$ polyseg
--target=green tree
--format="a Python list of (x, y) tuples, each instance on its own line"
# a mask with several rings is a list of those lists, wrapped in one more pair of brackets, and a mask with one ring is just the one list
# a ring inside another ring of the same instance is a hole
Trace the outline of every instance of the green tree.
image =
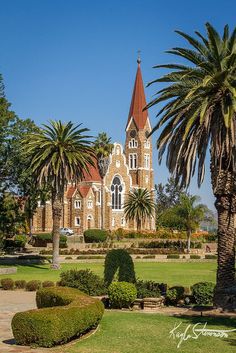
[(177, 216), (179, 217), (181, 222), (187, 233), (187, 251), (190, 252), (191, 236), (192, 232), (196, 231), (199, 227), (200, 226), (200, 222), (204, 220), (205, 215), (207, 211), (208, 210), (206, 206), (202, 204), (197, 204), (200, 200), (200, 199), (197, 195), (182, 194), (180, 197), (180, 201), (178, 205), (174, 207), (174, 211)]
[(19, 198), (11, 193), (4, 190), (0, 195), (0, 234), (2, 234), (4, 238), (10, 238), (17, 234), (19, 234), (19, 232), (25, 231), (25, 220), (23, 212), (21, 208), (20, 202)]
[(214, 300), (214, 304), (220, 308), (231, 304), (227, 302), (229, 288), (235, 287), (235, 236), (234, 219), (236, 211), (236, 163), (235, 154), (236, 150), (235, 139), (236, 121), (235, 117), (236, 107), (236, 27), (230, 35), (227, 24), (221, 37), (210, 23), (206, 23), (207, 36), (195, 31), (197, 37), (192, 37), (185, 33), (176, 31), (180, 35), (187, 40), (192, 48), (174, 48), (167, 52), (181, 59), (180, 64), (171, 64), (159, 65), (154, 67), (170, 70), (169, 72), (149, 83), (149, 85), (160, 82), (166, 83), (165, 87), (158, 91), (156, 97), (146, 106), (149, 108), (158, 104), (163, 104), (157, 115), (161, 118), (153, 129), (152, 133), (161, 127), (163, 128), (157, 141), (157, 147), (159, 151), (159, 162), (167, 148), (167, 165), (170, 171), (181, 186), (187, 187), (196, 168), (199, 187), (204, 179), (205, 171), (205, 161), (208, 148), (210, 148), (211, 163), (210, 167), (213, 192), (216, 199), (215, 205), (218, 213), (218, 257), (217, 280)]
[(165, 227), (178, 229), (182, 229), (181, 219), (177, 216), (173, 210), (173, 206), (179, 203), (180, 197), (184, 192), (184, 189), (177, 185), (176, 184), (174, 178), (169, 177), (166, 184), (159, 183), (155, 185), (156, 195), (156, 227)]
[(125, 202), (124, 207), (124, 211), (126, 220), (135, 220), (137, 225), (137, 230), (139, 231), (141, 230), (142, 222), (154, 216), (155, 212), (155, 204), (153, 200), (153, 196), (151, 192), (146, 189), (138, 188), (136, 188), (129, 192), (129, 193)]
[(95, 152), (97, 157), (99, 174), (100, 174), (102, 180), (101, 189), (101, 229), (104, 229), (105, 220), (104, 219), (104, 178), (107, 172), (109, 165), (110, 159), (109, 157), (111, 153), (113, 148), (113, 144), (111, 142), (111, 138), (109, 138), (105, 132), (101, 132), (98, 136), (94, 142), (94, 146)]
[(52, 204), (53, 238), (53, 257), (52, 268), (59, 269), (59, 264), (58, 260), (59, 254), (59, 241), (60, 235), (59, 231), (62, 212), (62, 204), (66, 185), (70, 182), (75, 184), (82, 179), (85, 172), (89, 172), (89, 165), (93, 165), (94, 152), (91, 146), (90, 136), (84, 135), (89, 130), (86, 128), (79, 128), (82, 124), (75, 126), (72, 122), (64, 123), (60, 121), (50, 121), (50, 125), (43, 125), (43, 128), (37, 133), (30, 133), (23, 141), (23, 150), (26, 156), (31, 159), (31, 163), (30, 167), (36, 182), (40, 187), (45, 186), (50, 186)]

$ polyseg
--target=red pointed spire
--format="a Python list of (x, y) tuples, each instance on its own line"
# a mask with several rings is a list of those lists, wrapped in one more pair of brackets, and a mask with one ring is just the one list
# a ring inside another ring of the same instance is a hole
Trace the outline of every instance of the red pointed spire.
[(133, 118), (138, 129), (143, 129), (147, 120), (148, 115), (148, 111), (143, 109), (146, 105), (146, 101), (143, 83), (140, 65), (141, 61), (139, 57), (137, 61), (138, 62), (138, 66), (136, 76), (133, 93), (130, 108), (127, 125), (127, 127), (129, 123), (132, 117), (134, 117)]

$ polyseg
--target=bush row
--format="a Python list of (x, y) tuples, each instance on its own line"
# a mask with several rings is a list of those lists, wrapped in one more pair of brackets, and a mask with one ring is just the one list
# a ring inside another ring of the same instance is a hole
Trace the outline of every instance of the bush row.
[[(140, 242), (139, 245), (140, 248), (146, 248), (157, 249), (155, 248), (162, 249), (167, 249), (184, 250), (186, 247), (186, 241), (180, 240), (175, 241), (171, 240), (166, 240), (160, 241), (161, 240), (157, 241), (145, 242)], [(202, 247), (202, 243), (200, 242), (191, 241), (191, 248), (196, 249), (201, 249)]]
[(5, 278), (1, 280), (1, 286), (3, 290), (26, 289), (24, 290), (31, 291), (35, 291), (42, 287), (51, 287), (55, 286), (55, 283), (52, 281), (44, 281), (42, 282), (38, 280), (32, 280), (27, 282), (24, 280), (14, 280), (10, 278)]

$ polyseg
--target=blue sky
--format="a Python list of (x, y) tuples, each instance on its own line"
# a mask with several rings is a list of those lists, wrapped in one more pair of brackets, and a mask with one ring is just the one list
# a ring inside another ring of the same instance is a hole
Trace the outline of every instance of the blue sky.
[[(137, 50), (141, 50), (143, 80), (147, 83), (157, 77), (160, 73), (152, 68), (153, 65), (174, 61), (172, 57), (163, 52), (177, 45), (184, 45), (184, 41), (173, 32), (176, 28), (191, 34), (196, 30), (204, 33), (204, 25), (208, 20), (220, 31), (227, 22), (232, 29), (235, 24), (236, 2), (232, 0), (222, 1), (205, 0), (191, 1), (181, 0), (177, 1), (139, 0), (108, 1), (52, 0), (0, 0), (0, 20), (1, 42), (0, 71), (4, 78), (7, 97), (16, 113), (23, 118), (31, 118), (38, 124), (45, 123), (49, 118), (81, 123), (90, 129), (93, 136), (104, 130), (116, 141), (124, 142), (124, 130), (128, 113), (136, 70)], [(200, 195), (204, 203), (213, 208), (213, 199), (210, 182), (210, 177), (208, 172), (204, 183), (199, 191), (194, 179), (191, 184), (190, 191)], [(155, 182), (165, 182), (169, 175), (164, 162), (159, 167), (155, 152), (154, 156)], [(146, 96), (148, 102), (158, 87), (146, 88)], [(153, 108), (149, 113), (153, 126), (158, 108)], [(207, 161), (207, 170), (209, 171), (209, 161)], [(152, 139), (156, 140), (157, 134)]]

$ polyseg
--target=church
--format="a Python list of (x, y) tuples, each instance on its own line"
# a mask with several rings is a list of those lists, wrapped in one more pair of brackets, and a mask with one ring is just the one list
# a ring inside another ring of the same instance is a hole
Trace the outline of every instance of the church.
[[(129, 191), (135, 188), (145, 188), (154, 193), (154, 181), (152, 161), (152, 141), (148, 136), (151, 130), (150, 120), (148, 114), (148, 110), (142, 111), (146, 105), (146, 101), (141, 70), (141, 61), (138, 57), (137, 64), (138, 64), (136, 76), (130, 108), (125, 128), (125, 146), (119, 143), (115, 143), (110, 158), (109, 168), (104, 179), (104, 228), (112, 231), (118, 228), (131, 229), (136, 229), (135, 222), (126, 221), (123, 208), (125, 198)], [(63, 215), (61, 222), (61, 226), (71, 228), (75, 234), (83, 234), (84, 231), (90, 228), (100, 228), (101, 224), (101, 178), (97, 167), (90, 167), (90, 173), (84, 175), (83, 180), (76, 186), (69, 185), (64, 196)], [(44, 204), (38, 204), (33, 220), (33, 232), (47, 232), (52, 230), (52, 213), (51, 202), (48, 201)], [(142, 223), (142, 230), (151, 230), (155, 229), (155, 220), (152, 218)]]

